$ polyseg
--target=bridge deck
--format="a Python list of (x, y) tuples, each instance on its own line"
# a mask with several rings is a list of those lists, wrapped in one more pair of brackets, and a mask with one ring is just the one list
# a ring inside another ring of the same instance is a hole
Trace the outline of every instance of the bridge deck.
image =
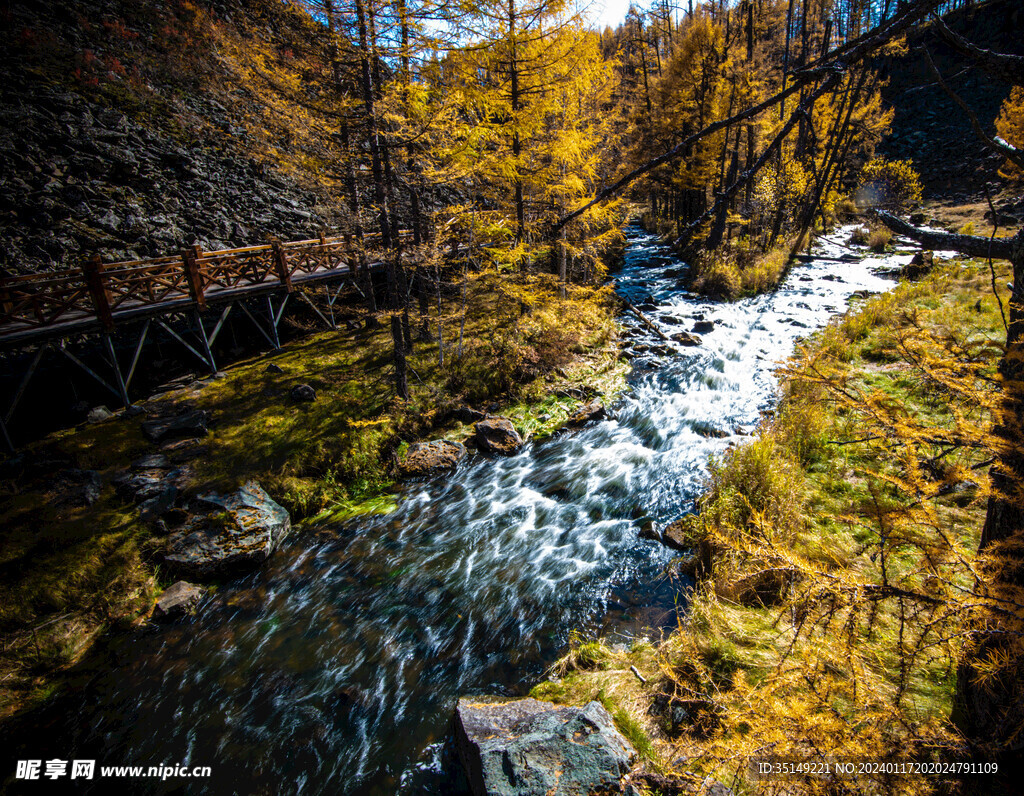
[[(297, 286), (355, 277), (365, 268), (372, 270), (380, 266), (379, 261), (368, 264), (349, 236), (322, 237), (315, 239), (205, 252), (196, 247), (178, 256), (105, 264), (95, 257), (81, 268), (63, 272), (25, 275), (0, 279), (0, 347), (10, 347), (93, 331), (111, 331), (117, 323), (189, 310), (203, 310), (209, 305), (284, 291), (289, 293)], [(366, 236), (368, 242), (380, 236)]]

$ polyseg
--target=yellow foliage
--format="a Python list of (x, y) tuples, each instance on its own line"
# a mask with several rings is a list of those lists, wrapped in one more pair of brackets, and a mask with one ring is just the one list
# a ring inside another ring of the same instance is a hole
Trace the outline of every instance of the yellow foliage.
[[(999, 136), (1018, 149), (1024, 148), (1024, 87), (1014, 86), (1001, 108), (1000, 113), (995, 123)], [(1019, 180), (1024, 178), (1024, 171), (1008, 160), (999, 173), (1009, 179)]]

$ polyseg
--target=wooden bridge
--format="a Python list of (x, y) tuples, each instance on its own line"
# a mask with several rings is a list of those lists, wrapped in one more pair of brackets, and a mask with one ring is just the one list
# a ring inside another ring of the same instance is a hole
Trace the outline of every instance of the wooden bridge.
[[(303, 300), (326, 325), (335, 329), (334, 306), (345, 285), (370, 287), (369, 275), (383, 263), (366, 256), (381, 235), (366, 234), (357, 242), (349, 234), (327, 237), (206, 252), (195, 246), (180, 255), (104, 264), (98, 256), (74, 270), (0, 278), (0, 350), (27, 349), (33, 357), (6, 407), (0, 407), (0, 432), (9, 447), (13, 447), (6, 429), (45, 353), (54, 350), (114, 394), (125, 407), (130, 406), (129, 389), (152, 324), (156, 324), (213, 372), (217, 370), (211, 348), (234, 307), (245, 313), (272, 347), (279, 348), (278, 326), (291, 296)], [(109, 372), (106, 376), (67, 348), (69, 338), (100, 336)], [(121, 362), (112, 339), (113, 331), (140, 324), (129, 362)], [(315, 286), (323, 287), (326, 301), (322, 312), (306, 293)], [(184, 317), (187, 328), (174, 328), (170, 320)], [(265, 303), (262, 310), (250, 306), (254, 299)], [(372, 288), (363, 293), (373, 307)], [(203, 320), (203, 314), (214, 315), (213, 323)]]

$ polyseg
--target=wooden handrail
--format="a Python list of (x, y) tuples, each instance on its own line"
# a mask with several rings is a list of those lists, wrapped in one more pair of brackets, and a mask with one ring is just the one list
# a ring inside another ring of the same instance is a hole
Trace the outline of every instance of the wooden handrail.
[[(189, 298), (201, 310), (206, 309), (209, 286), (239, 288), (263, 283), (267, 276), (275, 277), (287, 291), (292, 292), (292, 272), (309, 274), (338, 267), (346, 262), (353, 275), (359, 275), (360, 252), (350, 233), (329, 236), (322, 232), (316, 238), (285, 242), (276, 239), (267, 244), (205, 252), (198, 246), (183, 250), (179, 255), (105, 263), (97, 256), (90, 258), (81, 268), (67, 271), (5, 276), (0, 281), (0, 335), (26, 327), (44, 327), (70, 319), (93, 315), (107, 331), (112, 330), (115, 321), (114, 312), (127, 305), (152, 305)], [(380, 240), (380, 233), (366, 233), (364, 239), (370, 243)], [(411, 237), (411, 231), (404, 230), (399, 233), (401, 238)], [(347, 257), (329, 254), (345, 249)]]

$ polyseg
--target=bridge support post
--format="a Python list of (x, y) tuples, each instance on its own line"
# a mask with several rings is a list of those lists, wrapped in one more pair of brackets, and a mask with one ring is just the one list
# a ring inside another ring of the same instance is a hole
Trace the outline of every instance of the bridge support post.
[(281, 347), (278, 332), (278, 317), (275, 313), (271, 297), (267, 295), (266, 300), (270, 324), (270, 329), (272, 337), (272, 342), (275, 350), (279, 350)]
[(9, 435), (6, 424), (2, 418), (0, 418), (0, 433), (1, 431), (6, 450), (10, 453), (14, 453), (16, 449), (10, 436)]
[(124, 408), (128, 408), (132, 405), (128, 396), (127, 385), (122, 373), (112, 339), (109, 333), (104, 332), (102, 336), (106, 350), (114, 372), (117, 386), (119, 391)]
[(207, 363), (213, 375), (217, 372), (217, 367), (212, 352), (210, 344), (201, 316), (200, 312), (197, 308), (194, 314), (195, 322), (198, 328), (199, 337), (203, 347), (203, 352)]

